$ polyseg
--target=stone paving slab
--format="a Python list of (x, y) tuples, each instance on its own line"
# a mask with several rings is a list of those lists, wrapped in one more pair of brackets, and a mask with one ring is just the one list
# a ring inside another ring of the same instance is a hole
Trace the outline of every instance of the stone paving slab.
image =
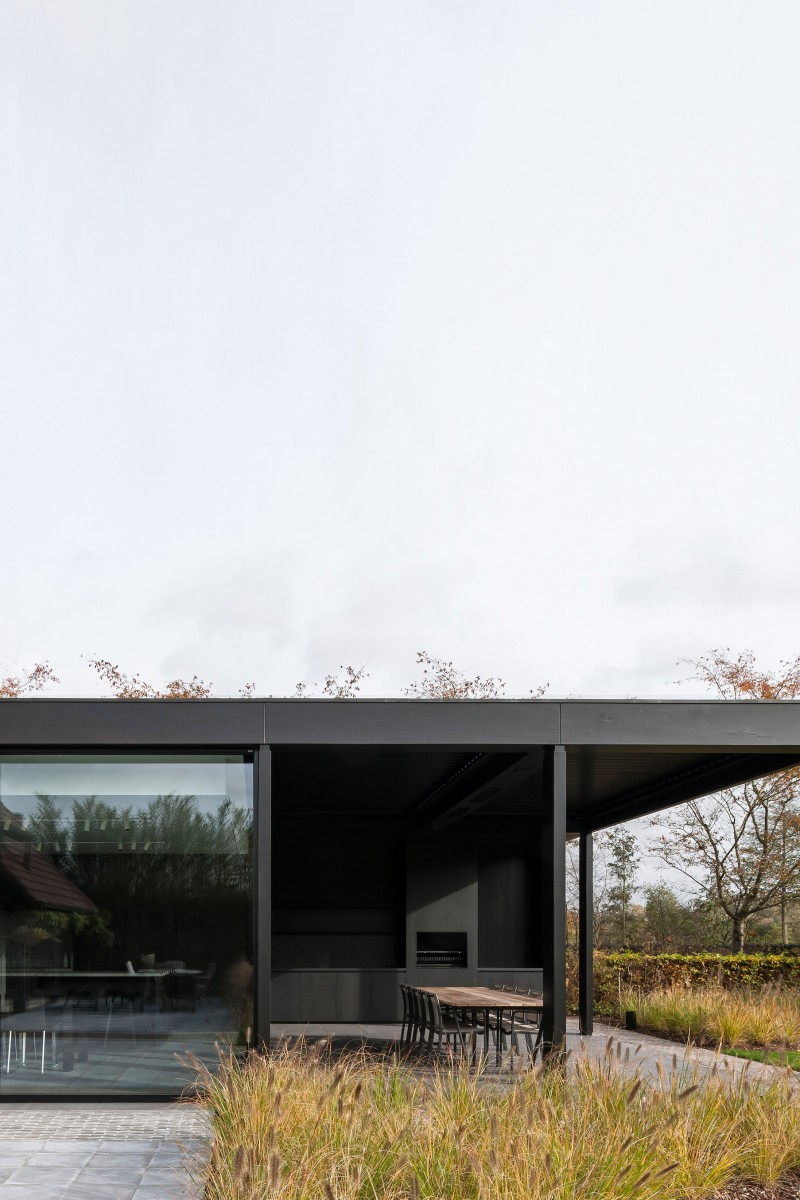
[[(615, 1026), (595, 1022), (593, 1036), (586, 1038), (580, 1036), (576, 1019), (569, 1018), (565, 1045), (574, 1058), (584, 1056), (594, 1060), (604, 1058), (611, 1040), (614, 1056), (625, 1071), (638, 1072), (644, 1079), (657, 1080), (661, 1070), (668, 1075), (674, 1070), (687, 1077), (707, 1078), (720, 1071), (734, 1081), (745, 1075), (750, 1081), (767, 1083), (787, 1073), (785, 1069), (703, 1049)], [(374, 1046), (382, 1041), (399, 1040), (401, 1025), (319, 1024), (282, 1023), (272, 1025), (273, 1043), (304, 1037), (310, 1041), (329, 1036), (342, 1045), (351, 1044), (355, 1046), (363, 1039)], [(493, 1045), (483, 1071), (486, 1078), (510, 1082), (513, 1077), (509, 1069), (508, 1053), (504, 1053), (500, 1067), (496, 1065), (495, 1050)], [(518, 1071), (528, 1060), (524, 1053), (514, 1058), (514, 1065)], [(800, 1072), (789, 1072), (788, 1076), (796, 1087), (800, 1088)]]
[(744, 1076), (752, 1083), (761, 1082), (766, 1084), (783, 1076), (787, 1076), (795, 1087), (800, 1087), (800, 1073), (775, 1066), (719, 1053), (713, 1050), (686, 1045), (649, 1035), (595, 1022), (593, 1037), (589, 1038), (568, 1037), (568, 1046), (577, 1054), (583, 1054), (595, 1059), (604, 1056), (610, 1043), (614, 1055), (623, 1067), (632, 1071), (637, 1070), (646, 1078), (656, 1079), (659, 1075), (659, 1067), (668, 1074), (673, 1070), (702, 1079), (720, 1071), (734, 1081)]
[(202, 1193), (201, 1177), (208, 1154), (210, 1127), (207, 1114), (198, 1105), (184, 1104), (159, 1105), (91, 1103), (82, 1105), (20, 1104), (0, 1107), (0, 1200), (197, 1200)]
[(185, 1147), (172, 1162), (158, 1154), (165, 1142), (155, 1138), (148, 1141), (126, 1142), (127, 1147), (136, 1146), (136, 1154), (104, 1151), (102, 1142), (83, 1140), (78, 1142), (61, 1141), (62, 1157), (54, 1156), (52, 1151), (16, 1154), (13, 1141), (0, 1141), (0, 1200), (137, 1200), (198, 1200), (202, 1190), (200, 1178), (207, 1152), (206, 1141)]
[(161, 1138), (107, 1142), (99, 1146), (92, 1142), (59, 1140), (60, 1155), (44, 1148), (48, 1143), (38, 1143), (39, 1150), (20, 1150), (20, 1143), (0, 1138), (0, 1200), (198, 1200), (202, 1193), (201, 1177), (208, 1150), (205, 1140), (175, 1147), (176, 1154), (167, 1158), (162, 1153), (165, 1143)]

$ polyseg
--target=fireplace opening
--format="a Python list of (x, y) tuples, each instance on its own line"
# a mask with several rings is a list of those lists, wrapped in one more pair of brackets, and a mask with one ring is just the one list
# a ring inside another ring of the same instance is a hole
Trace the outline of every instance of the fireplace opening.
[(467, 932), (417, 932), (416, 964), (418, 967), (467, 968)]

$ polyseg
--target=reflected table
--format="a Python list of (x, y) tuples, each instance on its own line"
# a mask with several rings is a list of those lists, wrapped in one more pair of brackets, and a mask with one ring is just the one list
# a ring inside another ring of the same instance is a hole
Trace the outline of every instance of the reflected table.
[[(41, 1038), (41, 1071), (45, 1070), (45, 1044), (55, 1066), (58, 1043), (63, 1070), (71, 1071), (74, 1057), (85, 1061), (91, 1045), (101, 1042), (104, 1049), (116, 1035), (112, 1029), (120, 1018), (113, 1015), (123, 1009), (131, 1015), (123, 1036), (138, 1041), (141, 1036), (153, 1037), (152, 1018), (143, 1016), (146, 1004), (165, 1010), (180, 1007), (181, 1001), (189, 1001), (194, 1009), (195, 978), (203, 972), (184, 968), (153, 968), (134, 973), (109, 969), (78, 971), (59, 969), (5, 972), (5, 994), (11, 999), (13, 1011), (0, 1016), (3, 1065), (6, 1074), (10, 1072), (12, 1059), (25, 1062), (28, 1034), (33, 1055), (38, 1058), (38, 1045)], [(98, 1022), (92, 1015), (102, 1006), (105, 1015)]]

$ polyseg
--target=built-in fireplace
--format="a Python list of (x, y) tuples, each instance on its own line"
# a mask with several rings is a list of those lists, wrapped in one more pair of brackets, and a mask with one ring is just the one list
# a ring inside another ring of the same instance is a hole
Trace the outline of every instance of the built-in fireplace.
[(466, 968), (468, 964), (467, 959), (467, 932), (421, 932), (417, 931), (416, 939), (416, 967), (454, 968)]

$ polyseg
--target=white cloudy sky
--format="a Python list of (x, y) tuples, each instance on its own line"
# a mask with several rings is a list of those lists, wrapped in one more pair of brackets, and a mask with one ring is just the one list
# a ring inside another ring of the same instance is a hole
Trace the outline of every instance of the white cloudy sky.
[(3, 573), (0, 591), (0, 672), (49, 656), (70, 695), (97, 690), (81, 655), (96, 652), (154, 680), (197, 671), (224, 694), (253, 678), (260, 692), (278, 694), (343, 663), (370, 664), (369, 693), (394, 694), (415, 675), (414, 652), (422, 646), (475, 672), (503, 674), (515, 695), (549, 679), (551, 694), (662, 695), (675, 691), (676, 660), (718, 645), (753, 648), (767, 666), (799, 652), (798, 447), (800, 363), (800, 7), (794, 2), (555, 3), (536, 0), (169, 0), (5, 0), (0, 31), (0, 374)]

